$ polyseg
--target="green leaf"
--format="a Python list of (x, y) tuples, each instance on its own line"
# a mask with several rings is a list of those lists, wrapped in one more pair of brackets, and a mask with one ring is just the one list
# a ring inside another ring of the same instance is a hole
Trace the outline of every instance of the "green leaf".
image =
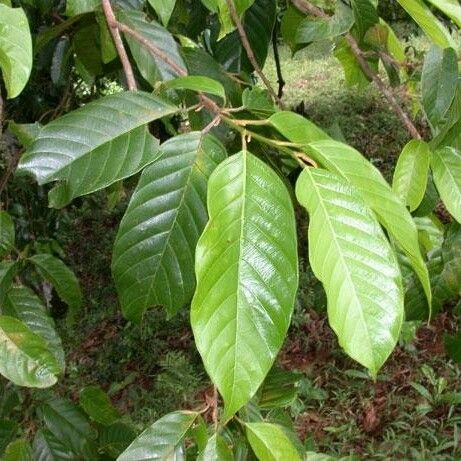
[(292, 142), (304, 145), (314, 141), (327, 140), (331, 138), (311, 121), (300, 115), (290, 111), (282, 111), (276, 113), (269, 118), (269, 123), (283, 135)]
[(8, 129), (13, 133), (21, 144), (27, 149), (31, 146), (34, 140), (38, 135), (42, 125), (38, 122), (27, 124), (20, 124), (10, 121), (8, 125)]
[(35, 461), (61, 461), (74, 460), (75, 458), (74, 454), (59, 441), (52, 433), (47, 430), (39, 430), (35, 435), (32, 446)]
[(0, 456), (2, 455), (5, 449), (15, 436), (19, 428), (18, 424), (16, 422), (4, 419), (0, 420)]
[[(168, 30), (154, 21), (148, 21), (143, 13), (138, 11), (123, 11), (119, 13), (119, 20), (134, 29), (147, 40), (152, 43), (180, 68), (186, 71), (186, 67), (180, 54), (178, 45)], [(134, 59), (143, 78), (153, 86), (159, 81), (170, 80), (178, 76), (176, 72), (162, 60), (156, 57), (152, 56), (148, 49), (128, 35), (125, 36)]]
[(203, 452), (198, 456), (197, 461), (233, 461), (234, 457), (232, 451), (227, 444), (224, 438), (216, 433), (211, 437), (210, 437), (205, 448)]
[(284, 43), (288, 45), (290, 49), (293, 54), (297, 51), (303, 47), (303, 45), (299, 45), (296, 40), (296, 36), (299, 25), (305, 20), (305, 15), (300, 11), (292, 5), (290, 4), (287, 9), (283, 15), (281, 23), (280, 30)]
[(74, 273), (59, 259), (49, 254), (36, 254), (27, 260), (34, 264), (39, 274), (53, 286), (61, 299), (68, 305), (72, 313), (74, 314), (80, 309), (82, 302), (82, 293), (77, 279)]
[(196, 258), (197, 288), (191, 305), (191, 322), (197, 346), (208, 373), (224, 398), (226, 418), (231, 416), (254, 395), (270, 369), (277, 354), (284, 341), (292, 313), (298, 282), (297, 249), (294, 214), (290, 196), (284, 184), (274, 171), (250, 153), (243, 151), (221, 163), (210, 178), (208, 188), (208, 210), (210, 219), (197, 245)]
[(399, 156), (394, 174), (392, 187), (394, 192), (402, 199), (403, 203), (409, 207), (411, 212), (418, 208), (425, 194), (428, 178), (430, 159), (430, 152), (429, 147), (424, 141), (416, 140), (411, 140), (404, 148)]
[(277, 109), (269, 94), (267, 90), (257, 87), (250, 88), (252, 89), (247, 88), (243, 91), (242, 96), (242, 105), (245, 109), (259, 117), (264, 118), (268, 117), (277, 112)]
[(15, 246), (15, 232), (14, 223), (12, 219), (9, 214), (5, 211), (0, 210), (0, 257), (3, 257), (9, 253)]
[(66, 0), (66, 7), (65, 16), (73, 16), (94, 11), (101, 3), (99, 0)]
[(297, 44), (304, 44), (322, 40), (332, 39), (349, 31), (354, 23), (354, 16), (351, 8), (346, 5), (341, 1), (337, 1), (334, 15), (326, 19), (324, 18), (311, 18), (309, 17), (303, 20), (298, 27), (295, 38)]
[(30, 328), (20, 321), (15, 318), (4, 315), (0, 315), (0, 373), (15, 384), (21, 386), (42, 388), (51, 386), (56, 383), (60, 368), (56, 359), (49, 349), (44, 339), (33, 332)]
[(108, 426), (116, 422), (120, 418), (120, 414), (117, 409), (113, 406), (111, 401), (107, 394), (97, 385), (85, 386), (80, 392), (79, 399), (80, 404), (89, 417), (94, 421), (103, 425)]
[(308, 168), (303, 171), (296, 184), (296, 194), (301, 204), (306, 207), (309, 213), (309, 260), (314, 273), (323, 284), (327, 293), (329, 322), (346, 353), (368, 369), (374, 378), (397, 343), (403, 318), (403, 287), (398, 263), (388, 241), (374, 215), (362, 199), (360, 192), (338, 175), (322, 170)]
[(398, 243), (409, 258), (412, 266), (420, 279), (429, 303), (431, 302), (431, 292), (428, 272), (420, 251), (416, 226), (410, 214), (403, 203), (392, 191), (390, 187), (379, 171), (357, 151), (351, 147), (337, 141), (329, 140), (310, 143), (306, 151), (311, 156), (329, 170), (342, 176), (354, 186), (360, 193), (363, 200), (376, 214), (380, 222)]
[(407, 12), (420, 27), (424, 32), (434, 43), (442, 48), (451, 47), (455, 49), (457, 48), (456, 44), (448, 31), (430, 10), (430, 8), (421, 0), (397, 0), (398, 2)]
[(137, 437), (137, 432), (129, 425), (123, 422), (119, 421), (111, 425), (100, 428), (98, 441), (99, 443), (99, 450), (116, 459), (132, 442)]
[(65, 358), (61, 340), (55, 328), (55, 324), (53, 320), (48, 314), (45, 307), (41, 301), (32, 290), (24, 286), (16, 285), (9, 290), (6, 296), (6, 301), (2, 311), (6, 315), (13, 317), (19, 320), (29, 327), (32, 331), (44, 340), (49, 350), (55, 357), (60, 367), (60, 371), (64, 371), (65, 365)]
[(90, 425), (87, 419), (81, 409), (70, 401), (59, 398), (52, 398), (45, 403), (37, 410), (40, 416), (49, 430), (61, 443), (70, 448), (74, 453), (83, 457), (83, 459), (97, 459), (95, 453), (96, 450), (93, 443), (96, 436), (96, 432)]
[(77, 65), (77, 70), (81, 71), (83, 67), (82, 75), (89, 84), (93, 83), (96, 77), (103, 73), (102, 58), (102, 54), (99, 41), (100, 35), (100, 28), (96, 23), (92, 23), (86, 26), (80, 27), (73, 36), (72, 45)]
[(461, 28), (461, 6), (457, 0), (428, 0), (429, 2), (449, 17), (454, 22)]
[(137, 437), (129, 447), (118, 457), (117, 461), (131, 461), (150, 460), (167, 461), (175, 459), (174, 455), (176, 450), (193, 424), (198, 415), (196, 412), (184, 411), (178, 411), (165, 415), (153, 424)]
[(377, 10), (375, 3), (371, 0), (352, 0), (351, 3), (354, 16), (355, 20), (355, 26), (359, 35), (359, 39), (363, 39), (366, 33), (370, 28), (379, 23), (379, 18)]
[(274, 424), (262, 422), (245, 423), (247, 437), (249, 442), (258, 459), (262, 461), (301, 461), (301, 458), (297, 450), (285, 433), (281, 426)]
[(442, 49), (436, 46), (432, 46), (425, 58), (421, 77), (422, 95), (422, 102), (427, 116), (433, 126), (437, 126), (446, 114), (455, 97), (458, 81), (458, 70), (457, 55), (455, 50), (451, 48)]
[(215, 80), (208, 77), (202, 76), (184, 76), (186, 77), (181, 77), (168, 81), (164, 86), (165, 88), (172, 89), (183, 89), (192, 90), (198, 92), (202, 92), (218, 96), (222, 98), (225, 103), (226, 97), (225, 90), (221, 83)]
[(176, 4), (176, 0), (164, 0), (160, 1), (156, 0), (148, 0), (151, 6), (159, 17), (165, 27), (167, 26), (172, 14)]
[(147, 93), (141, 92), (123, 92), (101, 98), (65, 115), (43, 127), (31, 147), (22, 157), (19, 163), (19, 171), (33, 173), (40, 185), (57, 180), (65, 181), (65, 191), (51, 193), (51, 202), (60, 206), (76, 197), (104, 188), (117, 181), (134, 174), (156, 159), (158, 150), (158, 141), (150, 135), (145, 124), (162, 117), (175, 113), (178, 109)]
[(194, 253), (197, 241), (207, 221), (206, 202), (206, 190), (208, 178), (214, 169), (226, 156), (225, 149), (217, 139), (210, 135), (203, 136), (200, 132), (192, 132), (172, 138), (161, 146), (163, 156), (152, 165), (144, 170), (120, 226), (114, 246), (112, 268), (124, 315), (131, 320), (140, 321), (143, 313), (148, 307), (157, 304), (165, 305), (170, 317), (191, 300), (195, 288)]
[(0, 261), (0, 312), (2, 312), (3, 304), (8, 291), (13, 282), (13, 280), (18, 270), (18, 264), (14, 261)]
[(444, 348), (449, 357), (456, 363), (461, 363), (461, 332), (453, 336), (444, 335)]
[[(340, 62), (344, 72), (346, 82), (348, 86), (354, 86), (356, 85), (360, 88), (366, 87), (369, 83), (369, 79), (364, 73), (353, 52), (352, 51), (350, 46), (345, 39), (341, 38), (337, 44), (334, 51), (334, 55)], [(372, 68), (378, 66), (374, 65), (371, 65)], [(369, 60), (368, 62), (369, 66), (371, 64)]]
[(12, 8), (0, 3), (0, 65), (7, 92), (9, 98), (15, 98), (21, 93), (28, 81), (32, 67), (32, 41), (27, 17), (22, 8)]
[(269, 373), (260, 389), (258, 407), (262, 409), (274, 409), (286, 407), (292, 404), (296, 398), (298, 393), (298, 383), (302, 378), (302, 374), (284, 370), (284, 369), (274, 367)]
[(456, 220), (461, 224), (461, 155), (456, 149), (449, 147), (433, 151), (431, 159), (431, 167), (435, 184), (440, 195), (447, 209)]
[(6, 449), (2, 457), (2, 461), (29, 461), (34, 460), (34, 456), (31, 447), (29, 443), (26, 439), (18, 439), (9, 444)]

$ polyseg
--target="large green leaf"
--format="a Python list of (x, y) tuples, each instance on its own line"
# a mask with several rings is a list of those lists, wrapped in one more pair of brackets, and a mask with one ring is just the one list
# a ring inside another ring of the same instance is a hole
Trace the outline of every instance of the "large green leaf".
[[(136, 11), (124, 11), (119, 14), (120, 21), (133, 28), (147, 40), (153, 44), (163, 52), (179, 67), (186, 71), (185, 65), (179, 52), (179, 47), (170, 32), (162, 26), (154, 21), (148, 21), (143, 13)], [(128, 35), (126, 35), (126, 39), (139, 70), (144, 79), (153, 86), (159, 81), (168, 80), (178, 77), (177, 73), (168, 65), (159, 58), (152, 56), (148, 49)]]
[(131, 320), (139, 321), (144, 311), (150, 306), (157, 304), (164, 305), (171, 316), (189, 302), (195, 289), (194, 254), (197, 241), (207, 221), (206, 202), (206, 191), (208, 178), (214, 169), (226, 156), (225, 149), (217, 139), (210, 135), (203, 136), (200, 132), (190, 132), (173, 138), (162, 145), (163, 156), (151, 166), (144, 170), (118, 231), (114, 247), (112, 268), (124, 315)]
[(41, 337), (47, 345), (49, 350), (53, 354), (60, 366), (62, 372), (65, 367), (65, 358), (61, 340), (55, 329), (55, 325), (53, 320), (48, 314), (45, 307), (39, 298), (27, 287), (16, 285), (8, 291), (5, 304), (1, 311), (6, 315), (17, 318), (30, 328), (30, 330)]
[(9, 444), (6, 449), (2, 457), (2, 461), (30, 461), (34, 460), (34, 456), (31, 447), (29, 443), (26, 439), (21, 438), (14, 441)]
[(309, 260), (315, 275), (324, 285), (328, 300), (328, 314), (329, 322), (338, 337), (340, 344), (349, 355), (368, 369), (374, 378), (396, 345), (399, 335), (404, 312), (403, 305), (403, 287), (398, 263), (391, 247), (373, 213), (366, 205), (358, 191), (338, 175), (325, 170), (305, 169), (297, 181), (296, 194), (301, 204), (306, 207), (309, 213)]
[(349, 7), (341, 1), (337, 1), (334, 15), (329, 18), (307, 18), (300, 23), (296, 32), (295, 40), (299, 44), (304, 44), (321, 40), (326, 40), (334, 38), (349, 31), (354, 23), (354, 16), (350, 7)]
[(227, 444), (224, 438), (215, 432), (209, 439), (204, 450), (197, 459), (197, 461), (233, 461), (234, 459), (232, 451)]
[(262, 461), (301, 461), (301, 458), (296, 448), (285, 433), (282, 427), (276, 424), (261, 422), (245, 423), (247, 437), (252, 448), (258, 459)]
[(298, 279), (296, 234), (293, 209), (290, 196), (284, 184), (274, 171), (250, 153), (244, 151), (234, 155), (220, 165), (210, 178), (208, 189), (208, 208), (210, 219), (197, 245), (196, 258), (197, 287), (191, 306), (191, 321), (197, 346), (208, 372), (224, 399), (226, 416), (231, 416), (254, 395), (268, 372), (285, 338), (293, 308)]
[(9, 214), (5, 211), (0, 210), (0, 257), (4, 257), (6, 255), (14, 248), (15, 244), (15, 232), (14, 223), (12, 219)]
[(456, 149), (449, 147), (433, 151), (431, 159), (431, 167), (435, 184), (440, 195), (447, 209), (456, 220), (461, 223), (461, 155)]
[(428, 0), (429, 2), (449, 17), (461, 28), (461, 6), (457, 0)]
[(13, 98), (17, 96), (21, 93), (28, 81), (32, 67), (32, 41), (27, 17), (22, 8), (12, 8), (0, 3), (0, 66), (7, 91), (8, 97)]
[(269, 118), (269, 123), (284, 136), (294, 142), (302, 144), (306, 144), (314, 141), (331, 139), (323, 130), (322, 130), (309, 120), (300, 115), (290, 111), (281, 111), (276, 113)]
[(99, 450), (107, 454), (113, 458), (117, 458), (132, 442), (137, 437), (137, 433), (131, 425), (121, 421), (118, 421), (109, 426), (104, 426), (100, 428), (98, 441), (99, 443)]
[(13, 280), (17, 272), (18, 268), (18, 264), (14, 261), (0, 261), (0, 312), (2, 312), (3, 303), (9, 289), (13, 282)]
[(69, 307), (73, 315), (80, 309), (82, 301), (82, 295), (78, 280), (73, 272), (61, 260), (50, 254), (37, 254), (28, 259), (28, 261), (32, 262), (41, 276), (51, 284), (52, 284), (59, 296)]
[(399, 156), (394, 174), (392, 187), (394, 191), (410, 209), (410, 211), (414, 211), (420, 204), (425, 194), (428, 178), (430, 159), (430, 152), (429, 147), (425, 142), (418, 140), (411, 140), (404, 148)]
[(51, 386), (56, 383), (57, 379), (56, 375), (60, 372), (60, 367), (56, 359), (49, 349), (45, 340), (36, 334), (27, 326), (18, 319), (4, 315), (0, 315), (0, 373), (15, 384), (21, 386), (42, 388)]
[(46, 430), (38, 430), (34, 438), (32, 447), (35, 461), (61, 461), (74, 460), (75, 458), (70, 449), (64, 446), (53, 434)]
[(442, 48), (451, 47), (456, 49), (456, 44), (449, 32), (430, 10), (430, 8), (421, 0), (397, 0), (400, 5), (402, 6), (433, 42)]
[(38, 409), (39, 414), (52, 434), (67, 447), (71, 448), (74, 453), (86, 459), (97, 459), (95, 447), (92, 440), (96, 438), (96, 432), (90, 425), (81, 409), (76, 405), (70, 401), (59, 398), (55, 398), (49, 400)]
[(150, 135), (145, 125), (151, 121), (174, 113), (177, 109), (162, 100), (144, 92), (123, 92), (101, 98), (65, 115), (43, 127), (31, 147), (22, 157), (19, 164), (19, 171), (26, 171), (34, 174), (40, 185), (57, 180), (65, 181), (64, 188), (58, 187), (51, 195), (52, 204), (62, 206), (74, 198), (95, 191), (136, 173), (148, 164), (154, 161), (158, 155), (158, 141)]
[(115, 422), (120, 418), (120, 414), (113, 405), (108, 395), (97, 385), (85, 386), (80, 392), (79, 399), (80, 404), (84, 410), (91, 419), (105, 426), (109, 426)]
[(133, 442), (117, 459), (117, 461), (137, 461), (150, 460), (167, 461), (176, 459), (174, 455), (177, 448), (181, 443), (186, 434), (193, 424), (199, 413), (187, 411), (178, 411), (166, 415), (158, 420), (137, 437)]
[(437, 126), (447, 112), (455, 97), (458, 83), (458, 70), (457, 55), (455, 50), (451, 48), (442, 49), (436, 46), (432, 46), (425, 58), (421, 77), (422, 93), (422, 102), (427, 116), (433, 126)]

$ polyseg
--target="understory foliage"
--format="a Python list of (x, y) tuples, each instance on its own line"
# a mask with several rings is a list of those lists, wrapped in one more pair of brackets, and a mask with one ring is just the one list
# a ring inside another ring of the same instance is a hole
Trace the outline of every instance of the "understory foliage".
[[(399, 0), (400, 5), (432, 43), (420, 64), (408, 64), (406, 51), (389, 24), (380, 17), (378, 0), (276, 2), (272, 0), (77, 0), (60, 1), (0, 0), (0, 67), (2, 72), (3, 124), (17, 145), (10, 157), (0, 184), (4, 211), (0, 213), (0, 373), (7, 380), (0, 382), (0, 454), (4, 460), (116, 459), (126, 461), (147, 459), (272, 460), (330, 459), (306, 450), (281, 411), (295, 397), (296, 376), (273, 365), (289, 329), (298, 287), (298, 257), (307, 261), (326, 292), (328, 320), (344, 352), (365, 368), (373, 380), (397, 344), (404, 320), (428, 320), (459, 298), (461, 284), (461, 88), (459, 70), (461, 7), (452, 0)], [(79, 203), (91, 194), (105, 190), (112, 207), (124, 193), (124, 183), (136, 181), (113, 246), (111, 268), (124, 318), (140, 325), (148, 308), (164, 308), (169, 318), (188, 308), (195, 343), (214, 390), (205, 407), (168, 413), (139, 435), (112, 404), (105, 392), (95, 384), (81, 390), (78, 403), (30, 389), (52, 387), (65, 372), (65, 356), (49, 307), (50, 296), (61, 298), (70, 325), (82, 315), (82, 295), (77, 278), (64, 262), (65, 255), (57, 243), (23, 231), (24, 214), (15, 204), (15, 196), (32, 178), (38, 183), (42, 216), (50, 227), (70, 203)], [(334, 133), (283, 107), (283, 74), (279, 71), (279, 88), (274, 89), (261, 71), (271, 47), (282, 41), (294, 52), (325, 39), (343, 68), (347, 84), (364, 89), (372, 83), (380, 90), (412, 138), (402, 150), (390, 185), (372, 163)], [(25, 432), (31, 437), (16, 438), (18, 428), (11, 416), (17, 404), (29, 401), (43, 423)], [(295, 211), (301, 207), (308, 211), (308, 232), (300, 246)], [(418, 113), (429, 126), (423, 136), (411, 118)], [(51, 210), (43, 208), (44, 193)], [(299, 248), (307, 248), (308, 254), (298, 255)]]

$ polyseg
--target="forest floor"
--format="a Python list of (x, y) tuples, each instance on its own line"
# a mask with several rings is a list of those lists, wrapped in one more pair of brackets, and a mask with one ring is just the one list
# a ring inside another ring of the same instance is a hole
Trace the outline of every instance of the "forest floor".
[[(444, 351), (443, 335), (459, 330), (461, 318), (449, 313), (440, 314), (431, 324), (407, 323), (398, 346), (374, 383), (360, 366), (348, 359), (339, 347), (326, 319), (323, 293), (308, 270), (303, 270), (295, 312), (289, 336), (279, 357), (279, 366), (301, 372), (298, 397), (288, 409), (294, 419), (297, 431), (309, 449), (337, 456), (355, 455), (357, 459), (434, 460), (461, 460), (461, 368), (448, 359)], [(116, 293), (110, 274), (110, 255), (117, 225), (123, 211), (122, 205), (109, 212), (102, 204), (103, 197), (96, 195), (94, 201), (88, 200), (84, 208), (72, 207), (66, 237), (62, 242), (83, 286), (86, 301), (85, 314), (73, 329), (62, 329), (68, 360), (67, 374), (58, 391), (77, 399), (79, 389), (88, 384), (99, 384), (109, 393), (115, 405), (141, 428), (173, 409), (200, 406), (210, 385), (192, 341), (187, 309), (168, 322), (161, 310), (149, 310), (141, 327), (126, 322), (119, 312)], [(333, 129), (365, 154), (389, 179), (397, 156), (407, 139), (407, 135), (394, 115), (372, 86), (364, 90), (345, 88), (341, 66), (321, 47), (299, 53), (292, 61), (287, 49), (281, 49), (285, 81), (285, 101), (322, 126)], [(275, 84), (276, 80), (273, 59), (269, 58), (265, 70)]]

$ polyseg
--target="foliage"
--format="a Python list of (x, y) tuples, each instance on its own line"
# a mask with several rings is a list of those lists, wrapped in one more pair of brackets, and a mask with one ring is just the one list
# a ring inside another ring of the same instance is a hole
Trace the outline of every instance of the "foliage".
[[(23, 0), (14, 5), (0, 3), (0, 48), (0, 65), (8, 98), (19, 98), (6, 104), (6, 112), (27, 101), (27, 79), (31, 88), (46, 73), (65, 95), (54, 112), (44, 111), (45, 125), (20, 123), (38, 121), (36, 116), (18, 120), (11, 129), (25, 149), (18, 163), (18, 176), (33, 176), (48, 194), (49, 207), (60, 209), (106, 188), (113, 203), (123, 194), (123, 180), (138, 181), (119, 228), (113, 251), (112, 270), (124, 317), (139, 324), (150, 307), (163, 306), (171, 318), (191, 302), (191, 322), (196, 346), (215, 389), (205, 408), (172, 411), (155, 422), (137, 437), (100, 387), (87, 387), (80, 392), (80, 405), (31, 390), (30, 396), (43, 423), (31, 443), (25, 438), (14, 440), (17, 426), (9, 420), (2, 421), (0, 445), (4, 459), (169, 459), (173, 458), (291, 460), (322, 457), (307, 451), (281, 413), (296, 395), (297, 378), (273, 367), (290, 325), (298, 283), (298, 246), (308, 247), (309, 265), (326, 291), (328, 319), (345, 353), (365, 367), (373, 380), (397, 344), (405, 314), (409, 318), (426, 318), (459, 296), (461, 287), (460, 228), (455, 222), (445, 228), (432, 215), (439, 196), (452, 219), (461, 224), (460, 88), (457, 61), (459, 43), (424, 0), (398, 1), (433, 43), (420, 72), (407, 72), (405, 50), (390, 26), (379, 17), (376, 3), (368, 0), (313, 5), (307, 1), (296, 1), (282, 12), (281, 35), (293, 52), (325, 39), (332, 42), (348, 83), (364, 88), (373, 80), (414, 138), (402, 150), (391, 187), (371, 162), (337, 135), (286, 109), (261, 71), (271, 43), (277, 48), (275, 0), (180, 0), (161, 3), (137, 1), (31, 2)], [(3, 210), (0, 215), (0, 373), (15, 385), (40, 389), (54, 385), (65, 366), (62, 346), (44, 296), (51, 285), (68, 308), (70, 324), (79, 313), (82, 297), (77, 279), (50, 244), (47, 251), (34, 240), (17, 250), (14, 220)], [(428, 122), (431, 131), (426, 144), (391, 89), (401, 83), (412, 91), (421, 86), (421, 106), (414, 102)], [(461, 12), (451, 1), (431, 0), (431, 5), (460, 27)], [(296, 201), (309, 212), (308, 236), (298, 237), (295, 216)], [(437, 383), (435, 397), (413, 385), (435, 407), (443, 397), (443, 384)], [(18, 404), (22, 392), (6, 383), (4, 388)], [(254, 85), (253, 73), (264, 81), (267, 91)], [(104, 90), (108, 79), (118, 84), (113, 91)], [(89, 95), (75, 103), (82, 86)], [(15, 166), (11, 161), (2, 189)], [(211, 409), (211, 425), (202, 417)], [(34, 76), (32, 55), (39, 64)], [(388, 80), (378, 73), (382, 64)]]

